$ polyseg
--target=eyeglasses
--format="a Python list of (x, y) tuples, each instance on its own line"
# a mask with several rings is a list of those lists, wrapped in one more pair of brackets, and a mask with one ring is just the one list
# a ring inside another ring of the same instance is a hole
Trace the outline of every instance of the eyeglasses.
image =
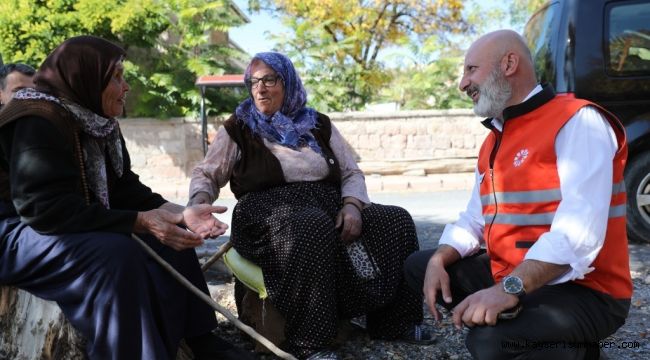
[(261, 82), (266, 88), (273, 87), (277, 84), (278, 79), (280, 79), (280, 75), (269, 75), (261, 78), (257, 78), (251, 77), (249, 81), (251, 88), (257, 88)]

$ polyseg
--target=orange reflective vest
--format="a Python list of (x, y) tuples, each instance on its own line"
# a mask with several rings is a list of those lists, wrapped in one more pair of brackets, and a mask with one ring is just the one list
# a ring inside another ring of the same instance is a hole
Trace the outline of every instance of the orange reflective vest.
[(588, 105), (598, 107), (606, 117), (617, 136), (618, 150), (613, 161), (613, 187), (608, 221), (604, 244), (596, 259), (591, 265), (594, 270), (575, 282), (620, 299), (630, 299), (632, 292), (626, 231), (626, 197), (623, 173), (627, 156), (627, 148), (624, 129), (620, 123), (612, 114), (592, 103), (567, 96), (554, 96), (545, 89), (544, 93), (548, 100), (527, 112), (521, 111), (505, 121), (502, 134), (493, 129), (484, 142), (479, 154), (478, 169), (481, 175), (480, 192), (485, 225), (484, 235), (495, 281), (499, 281), (522, 262), (527, 251), (543, 233), (548, 232), (561, 199), (560, 185), (554, 146), (556, 136), (565, 123), (581, 108)]

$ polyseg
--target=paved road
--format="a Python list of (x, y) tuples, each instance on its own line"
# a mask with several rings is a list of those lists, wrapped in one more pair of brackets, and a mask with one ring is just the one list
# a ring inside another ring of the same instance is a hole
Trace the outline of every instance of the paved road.
[[(431, 248), (435, 246), (445, 224), (456, 220), (460, 211), (464, 209), (471, 193), (466, 190), (451, 190), (449, 191), (427, 192), (411, 192), (391, 193), (379, 192), (370, 194), (371, 202), (401, 206), (411, 213), (416, 224), (421, 249)], [(630, 261), (631, 269), (638, 276), (645, 276), (650, 266), (650, 245), (642, 244), (630, 244)], [(205, 245), (196, 249), (199, 257), (209, 256), (224, 242), (229, 238), (230, 233), (228, 231), (225, 235), (216, 240), (207, 241)], [(229, 211), (219, 217), (230, 225), (232, 213), (236, 200), (226, 198), (218, 200), (216, 204), (228, 206)]]
[[(383, 204), (401, 206), (411, 213), (415, 222), (420, 243), (422, 249), (434, 247), (445, 224), (454, 221), (457, 217), (459, 212), (463, 210), (469, 198), (469, 191), (452, 190), (446, 191), (423, 193), (406, 192), (400, 193), (371, 193), (370, 197), (372, 202)], [(217, 248), (230, 237), (230, 230), (225, 235), (216, 240), (207, 241), (204, 246), (197, 248), (198, 257), (206, 256), (214, 252)], [(218, 217), (229, 224), (231, 223), (232, 211), (237, 200), (228, 198), (218, 200), (215, 204), (229, 207), (227, 212)]]
[(452, 222), (456, 220), (460, 211), (464, 210), (470, 195), (470, 191), (463, 191), (455, 190), (453, 191), (447, 191), (424, 193), (385, 193), (371, 194), (371, 200), (376, 203), (396, 205), (400, 206), (406, 209), (412, 216), (416, 225), (418, 237), (421, 249), (431, 248), (435, 246), (445, 224)]

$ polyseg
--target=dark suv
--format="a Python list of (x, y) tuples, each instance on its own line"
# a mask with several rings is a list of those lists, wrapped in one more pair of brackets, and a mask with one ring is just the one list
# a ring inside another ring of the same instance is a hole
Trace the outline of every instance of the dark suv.
[(628, 199), (627, 206), (628, 235), (631, 240), (650, 242), (650, 0), (555, 0), (548, 3), (531, 17), (526, 26), (524, 33), (532, 52), (540, 81), (552, 84), (558, 93), (572, 94), (576, 97), (590, 100), (603, 106), (620, 118), (626, 128), (629, 153), (625, 174)]

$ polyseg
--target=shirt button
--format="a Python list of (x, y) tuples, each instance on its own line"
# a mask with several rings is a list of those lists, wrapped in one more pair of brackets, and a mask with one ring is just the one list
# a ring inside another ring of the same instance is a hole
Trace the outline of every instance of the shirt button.
[(334, 164), (334, 160), (330, 158), (329, 161), (329, 163), (333, 165)]

